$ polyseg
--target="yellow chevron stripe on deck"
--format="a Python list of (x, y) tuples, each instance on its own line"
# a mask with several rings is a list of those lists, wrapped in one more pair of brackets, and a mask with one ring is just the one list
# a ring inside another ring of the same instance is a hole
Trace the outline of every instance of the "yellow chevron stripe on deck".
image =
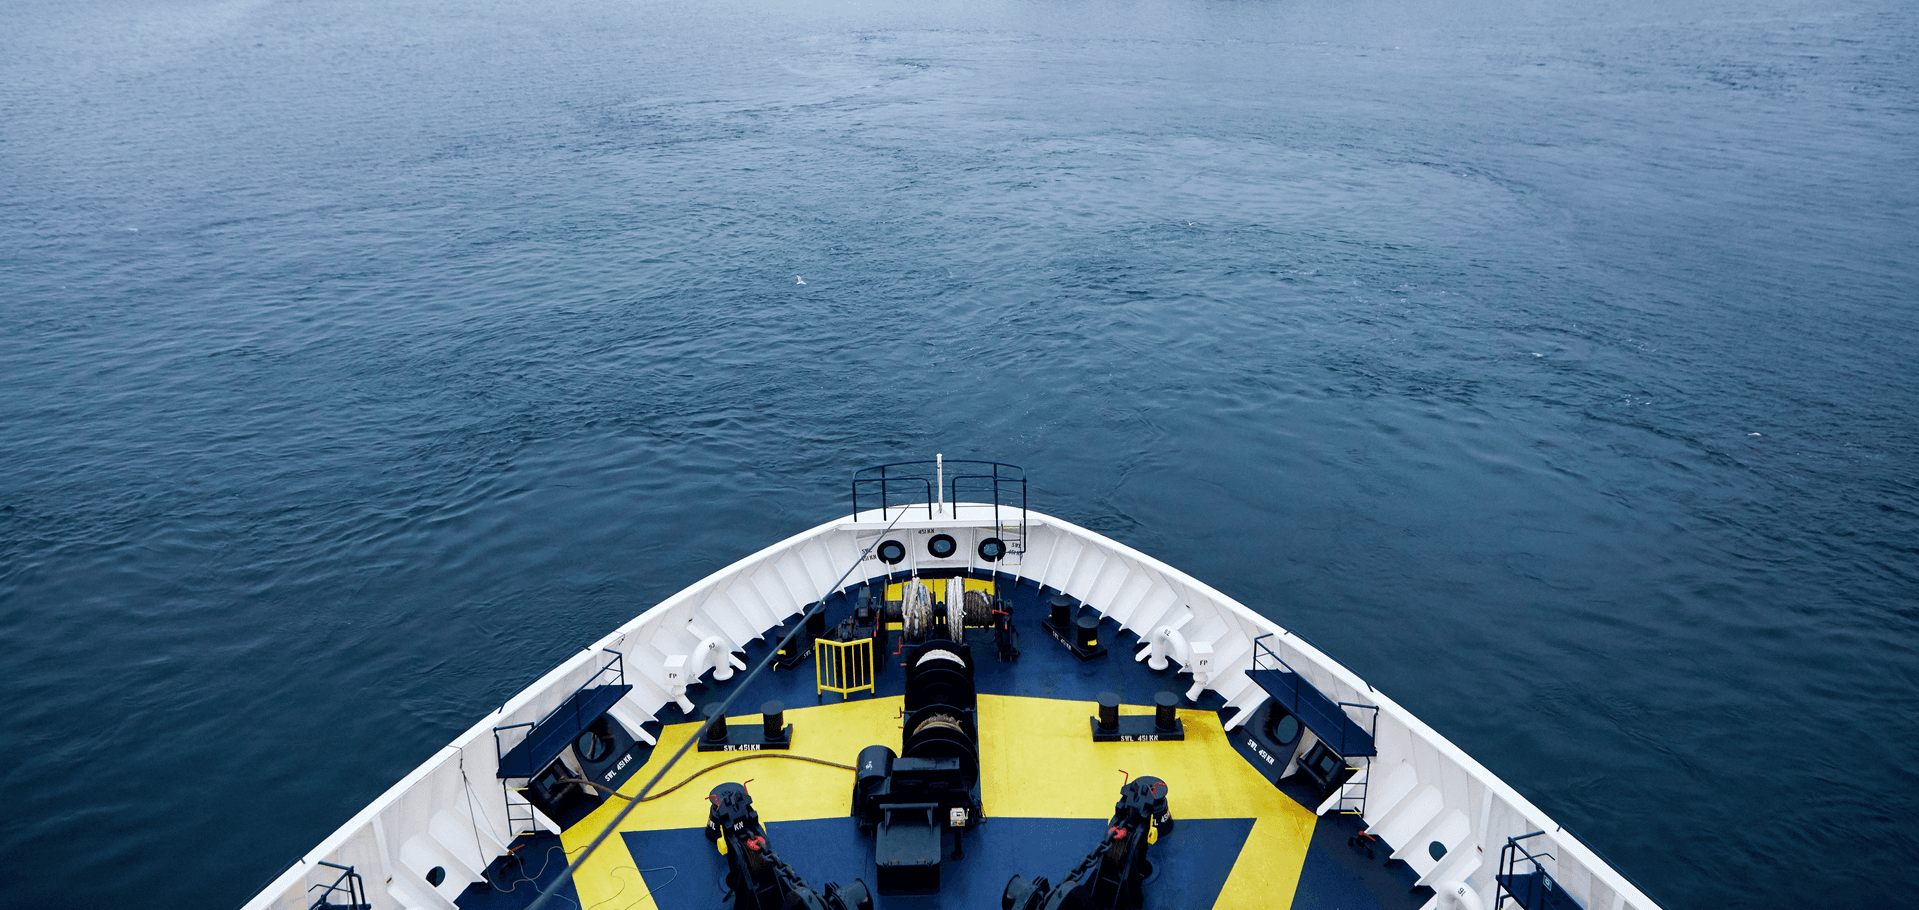
[[(621, 824), (622, 831), (705, 827), (710, 806), (707, 797), (714, 785), (728, 781), (746, 781), (756, 809), (766, 822), (849, 816), (854, 774), (838, 768), (779, 758), (755, 758), (700, 776), (669, 795), (643, 803)], [(784, 718), (795, 726), (792, 752), (688, 752), (655, 790), (664, 790), (700, 771), (743, 756), (802, 755), (853, 766), (860, 749), (876, 743), (894, 745), (899, 742), (903, 698), (897, 696), (785, 710)], [(610, 837), (574, 877), (583, 907), (648, 890), (622, 838)], [(665, 726), (647, 763), (620, 788), (620, 793), (633, 797), (702, 724), (693, 722)], [(570, 858), (574, 858), (625, 806), (625, 800), (611, 799), (561, 835)], [(733, 724), (760, 723), (761, 715), (728, 717)], [(633, 906), (637, 910), (656, 907), (649, 896)], [(647, 867), (671, 864), (663, 861), (644, 863)], [(618, 907), (632, 898), (622, 897)]]
[[(981, 695), (979, 699), (983, 802), (986, 816), (1025, 817), (1110, 818), (1125, 776), (1152, 775), (1167, 782), (1170, 808), (1175, 818), (1257, 818), (1215, 906), (1284, 908), (1291, 905), (1317, 818), (1262, 777), (1231, 747), (1215, 713), (1206, 710), (1180, 709), (1187, 737), (1183, 742), (1096, 743), (1091, 740), (1090, 719), (1097, 712), (1095, 703), (1013, 696)], [(1121, 705), (1121, 714), (1152, 714), (1152, 708)]]
[[(1215, 906), (1286, 908), (1294, 894), (1317, 817), (1271, 786), (1233, 750), (1213, 711), (1181, 709), (1187, 737), (1183, 742), (1093, 743), (1089, 725), (1096, 706), (1090, 702), (983, 694), (979, 698), (982, 797), (987, 818), (1110, 818), (1125, 772), (1165, 779), (1175, 819), (1257, 818)], [(844, 817), (849, 813), (853, 778), (850, 771), (804, 762), (772, 758), (742, 762), (698, 777), (673, 793), (640, 806), (620, 826), (625, 831), (704, 827), (711, 787), (725, 781), (746, 781), (763, 821), (781, 821)], [(903, 699), (896, 696), (786, 710), (785, 717), (795, 725), (793, 753), (853, 765), (861, 748), (878, 743), (898, 749)], [(622, 838), (612, 836), (574, 878), (583, 907), (614, 900), (624, 905), (650, 889), (637, 868), (670, 864), (665, 860), (636, 865)], [(701, 725), (696, 722), (666, 726), (648, 762), (620, 790), (632, 797)], [(576, 856), (626, 804), (611, 799), (561, 836), (570, 859)], [(782, 753), (689, 752), (657, 789), (663, 789), (732, 758)], [(1152, 713), (1150, 707), (1121, 706), (1122, 714)], [(736, 723), (758, 723), (758, 714), (729, 719)], [(644, 910), (656, 906), (647, 896), (632, 906)]]

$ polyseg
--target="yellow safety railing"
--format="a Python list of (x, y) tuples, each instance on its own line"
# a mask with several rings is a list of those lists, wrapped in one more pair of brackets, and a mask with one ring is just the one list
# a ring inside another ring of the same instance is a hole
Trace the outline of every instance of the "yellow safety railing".
[(863, 690), (874, 691), (875, 661), (872, 638), (862, 638), (847, 642), (832, 641), (823, 638), (815, 640), (815, 652), (816, 684), (818, 693), (835, 692), (846, 698), (852, 693)]

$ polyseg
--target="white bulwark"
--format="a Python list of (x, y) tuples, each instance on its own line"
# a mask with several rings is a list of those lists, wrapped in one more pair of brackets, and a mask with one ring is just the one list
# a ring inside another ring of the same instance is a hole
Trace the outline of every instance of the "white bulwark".
[[(738, 650), (833, 591), (834, 584), (891, 523), (890, 536), (952, 535), (959, 544), (952, 558), (934, 561), (921, 546), (909, 546), (905, 563), (884, 566), (873, 553), (847, 580), (848, 585), (901, 569), (967, 566), (982, 539), (1010, 537), (990, 504), (944, 503), (933, 514), (868, 511), (828, 522), (741, 559), (660, 603), (583, 649), (464, 732), (332, 833), (244, 906), (249, 910), (307, 910), (314, 898), (308, 889), (335, 882), (343, 865), (358, 870), (373, 907), (453, 910), (455, 900), (529, 823), (558, 831), (552, 821), (504, 793), (499, 783), (495, 727), (537, 722), (605, 668), (609, 650), (622, 655), (628, 692), (610, 712), (631, 730), (683, 695), (691, 671), (723, 679), (733, 676), (725, 658), (701, 652), (717, 643)], [(1345, 787), (1367, 790), (1363, 814), (1369, 830), (1389, 844), (1414, 846), (1395, 853), (1437, 892), (1427, 907), (1494, 907), (1498, 859), (1509, 838), (1543, 832), (1525, 843), (1559, 887), (1589, 910), (1653, 910), (1658, 906), (1589, 848), (1467, 754), (1347, 669), (1279, 625), (1177, 569), (1082, 527), (1025, 510), (1022, 546), (987, 567), (1069, 592), (1141, 638), (1140, 659), (1172, 660), (1194, 676), (1191, 697), (1211, 689), (1228, 705), (1227, 728), (1239, 727), (1268, 696), (1250, 677), (1257, 638), (1333, 701), (1377, 704), (1376, 758)], [(426, 877), (436, 866), (445, 872), (437, 886)], [(1436, 841), (1446, 848), (1437, 860), (1427, 846)]]

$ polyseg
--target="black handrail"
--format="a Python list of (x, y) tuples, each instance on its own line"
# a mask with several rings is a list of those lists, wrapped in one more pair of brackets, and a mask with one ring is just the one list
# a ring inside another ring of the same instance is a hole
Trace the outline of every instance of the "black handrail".
[(1376, 705), (1340, 701), (1335, 704), (1342, 707), (1352, 707), (1372, 712), (1371, 721), (1367, 734), (1377, 742), (1377, 720), (1380, 708)]
[[(1499, 870), (1496, 879), (1500, 892), (1495, 901), (1494, 910), (1498, 910), (1508, 896), (1526, 910), (1535, 910), (1534, 905), (1541, 896), (1540, 891), (1543, 882), (1551, 882), (1550, 888), (1559, 888), (1558, 884), (1537, 857), (1543, 856), (1557, 860), (1556, 855), (1543, 850), (1536, 854), (1520, 845), (1521, 841), (1546, 834), (1543, 830), (1516, 837), (1509, 837), (1505, 846), (1501, 850)], [(1521, 860), (1533, 863), (1533, 872), (1527, 875), (1537, 874), (1540, 878), (1528, 878), (1524, 896), (1513, 890), (1512, 882), (1518, 877), (1516, 866)]]
[[(344, 871), (332, 884), (319, 883), (310, 886), (306, 891), (310, 894), (316, 889), (324, 889), (309, 910), (322, 910), (330, 907), (363, 908), (368, 906), (364, 891), (363, 880), (353, 867), (322, 860), (317, 864)], [(347, 896), (347, 903), (343, 905), (332, 904), (328, 898), (336, 892), (345, 892)]]
[[(1255, 650), (1253, 657), (1254, 669), (1283, 669), (1293, 677), (1292, 692), (1292, 703), (1286, 706), (1296, 715), (1299, 713), (1298, 702), (1301, 683), (1312, 685), (1287, 662), (1262, 642), (1264, 638), (1273, 637), (1274, 633), (1266, 633), (1252, 639)], [(1264, 652), (1278, 667), (1262, 666), (1259, 659), (1259, 652)]]
[[(983, 465), (992, 468), (991, 473), (969, 473), (949, 472), (948, 481), (948, 501), (959, 502), (958, 482), (963, 479), (976, 479), (988, 482), (982, 486), (993, 489), (995, 503), (1000, 505), (1000, 489), (1002, 484), (1010, 485), (1018, 484), (1022, 497), (1022, 507), (1024, 506), (1025, 478), (1023, 469), (1013, 465), (994, 462), (950, 461), (947, 465)], [(1017, 474), (1002, 474), (1001, 469), (1017, 472)]]
[[(888, 484), (916, 484), (925, 491), (924, 502), (929, 520), (934, 516), (933, 482), (929, 478), (917, 476), (897, 477), (888, 477), (883, 474), (877, 478), (861, 478), (856, 476), (853, 481), (854, 515), (862, 511), (859, 505), (861, 486), (877, 484), (880, 503), (879, 507), (883, 514), (894, 505)], [(900, 504), (902, 509), (909, 508), (915, 503), (909, 502)], [(879, 466), (883, 469), (891, 466)]]
[[(992, 474), (955, 474), (949, 481), (949, 501), (956, 503), (960, 501), (959, 488), (961, 480), (980, 480), (985, 482), (982, 486), (991, 488), (994, 516), (994, 534), (1003, 533), (1005, 526), (1001, 519), (1000, 510), (1003, 504), (1010, 508), (1010, 504), (1003, 503), (1002, 484), (1012, 485), (1016, 483), (1019, 491), (1020, 529), (1019, 552), (1024, 552), (1026, 527), (1027, 489), (1023, 469), (1014, 466), (988, 462), (993, 468)], [(1001, 477), (1000, 468), (1008, 468), (1019, 472), (1019, 477)]]
[[(1335, 701), (1327, 696), (1263, 642), (1264, 638), (1273, 637), (1274, 633), (1265, 633), (1254, 638), (1253, 670), (1283, 670), (1290, 679), (1291, 702), (1284, 706), (1304, 723), (1308, 718), (1300, 710), (1301, 688), (1310, 688), (1317, 696), (1333, 706), (1335, 711), (1354, 729), (1358, 729), (1357, 723), (1342, 710), (1346, 706), (1373, 711), (1372, 722), (1364, 733), (1376, 742), (1377, 736), (1376, 726), (1379, 708), (1375, 705)], [(1353, 744), (1347, 742), (1346, 725), (1341, 724), (1338, 744), (1332, 743), (1321, 733), (1321, 740), (1337, 749), (1342, 756), (1349, 755)], [(1261, 651), (1278, 667), (1262, 666), (1260, 659)], [(1268, 691), (1277, 699), (1280, 693)], [(1331, 722), (1337, 718), (1326, 718)]]
[(504, 731), (522, 727), (529, 728), (528, 734), (555, 717), (571, 705), (575, 714), (575, 726), (583, 728), (584, 724), (579, 714), (580, 706), (585, 702), (572, 697), (596, 685), (604, 674), (611, 670), (614, 675), (611, 685), (624, 685), (623, 653), (610, 648), (600, 649), (615, 656), (590, 677), (578, 686), (553, 709), (537, 721), (525, 722), (496, 726), (493, 730), (496, 742), (496, 759), (503, 759), (509, 750), (503, 746), (500, 735)]
[[(935, 493), (944, 492), (948, 501), (957, 503), (960, 481), (984, 481), (980, 488), (991, 488), (997, 525), (999, 507), (1011, 508), (1014, 504), (1007, 501), (1014, 486), (1018, 489), (1018, 503), (1023, 519), (1027, 504), (1026, 478), (1024, 469), (1017, 465), (989, 461), (960, 459), (943, 459), (939, 461), (903, 461), (872, 466), (856, 471), (852, 479), (853, 509), (855, 515), (876, 507), (884, 511), (897, 506), (926, 506), (928, 518), (934, 517)], [(896, 502), (894, 495), (901, 486), (925, 494), (924, 501)], [(934, 490), (935, 478), (942, 467), (948, 472), (944, 490)], [(879, 499), (877, 507), (869, 503), (862, 507), (863, 500), (869, 499), (877, 491)]]

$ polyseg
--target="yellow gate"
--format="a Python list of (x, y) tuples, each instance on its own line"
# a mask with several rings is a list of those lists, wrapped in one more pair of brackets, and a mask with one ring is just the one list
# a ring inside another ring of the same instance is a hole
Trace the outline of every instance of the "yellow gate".
[(818, 693), (833, 692), (849, 698), (851, 693), (863, 690), (874, 691), (875, 662), (872, 638), (862, 638), (847, 642), (835, 642), (823, 638), (815, 640), (816, 685)]

